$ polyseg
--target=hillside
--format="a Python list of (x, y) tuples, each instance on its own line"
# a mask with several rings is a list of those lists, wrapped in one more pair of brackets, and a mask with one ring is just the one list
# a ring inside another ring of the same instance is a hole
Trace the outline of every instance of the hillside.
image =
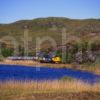
[(75, 36), (79, 38), (84, 42), (84, 41), (86, 42), (90, 41), (90, 40), (95, 38), (98, 37), (98, 39), (95, 39), (94, 43), (100, 43), (99, 39), (100, 37), (100, 19), (92, 19), (78, 20), (65, 18), (61, 17), (63, 18), (57, 17), (49, 17), (47, 18), (39, 18), (32, 20), (23, 20), (8, 24), (0, 24), (0, 36), (1, 40), (4, 36), (11, 36), (17, 39), (20, 45), (22, 45), (23, 44), (22, 39), (24, 36), (24, 32), (25, 26), (27, 26), (29, 31), (29, 37), (33, 38), (32, 39), (32, 41), (30, 41), (30, 47), (35, 48), (35, 44), (37, 36), (38, 37), (49, 36), (55, 39), (59, 46), (60, 44), (61, 46), (61, 32), (63, 28), (66, 28), (66, 32), (68, 35), (69, 36)]

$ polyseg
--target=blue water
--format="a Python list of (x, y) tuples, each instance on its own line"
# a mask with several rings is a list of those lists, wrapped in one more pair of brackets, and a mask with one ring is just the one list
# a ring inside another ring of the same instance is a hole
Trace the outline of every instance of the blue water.
[(94, 83), (97, 81), (100, 81), (100, 75), (96, 75), (92, 73), (88, 72), (78, 71), (70, 69), (64, 68), (54, 68), (40, 67), (40, 71), (39, 69), (38, 71), (36, 67), (28, 67), (16, 65), (0, 65), (0, 81), (11, 80), (19, 80), (23, 81), (28, 80), (38, 80), (36, 81), (43, 80), (58, 80), (62, 78), (64, 76), (68, 76), (74, 78), (78, 80), (81, 80), (85, 82)]

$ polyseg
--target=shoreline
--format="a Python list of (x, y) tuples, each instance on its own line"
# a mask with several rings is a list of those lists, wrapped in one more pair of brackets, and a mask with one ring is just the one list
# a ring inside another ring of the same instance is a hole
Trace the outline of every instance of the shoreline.
[(22, 65), (28, 67), (34, 67), (32, 66), (37, 67), (44, 67), (57, 68), (71, 68), (69, 69), (84, 71), (91, 72), (97, 75), (100, 75), (100, 66), (99, 68), (100, 65), (94, 66), (87, 66), (83, 65), (69, 64), (58, 64), (44, 63), (40, 63), (36, 61), (28, 60), (18, 60), (14, 61), (10, 60), (7, 60), (0, 62), (0, 64), (7, 65), (5, 64), (12, 65)]

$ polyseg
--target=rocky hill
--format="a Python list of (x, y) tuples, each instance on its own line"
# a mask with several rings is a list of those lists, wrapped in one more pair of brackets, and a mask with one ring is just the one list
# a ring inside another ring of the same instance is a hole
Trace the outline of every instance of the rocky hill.
[[(53, 38), (58, 43), (56, 44), (61, 45), (61, 38), (62, 34), (61, 34), (64, 27), (66, 29), (66, 33), (68, 36), (66, 37), (74, 36), (80, 38), (84, 43), (84, 41), (87, 42), (93, 39), (94, 42), (96, 43), (100, 43), (100, 39), (99, 41), (100, 35), (100, 19), (87, 19), (81, 20), (71, 19), (60, 17), (50, 17), (46, 18), (39, 18), (31, 20), (25, 20), (17, 21), (13, 23), (7, 24), (0, 24), (0, 37), (1, 39), (5, 37), (6, 36), (10, 36), (15, 38), (19, 43), (19, 45), (23, 45), (22, 37), (23, 39), (24, 35), (24, 32), (27, 25), (28, 33), (29, 37), (33, 38), (31, 40), (29, 39), (30, 40), (29, 45), (30, 47), (35, 48), (36, 38), (39, 37), (49, 36)], [(3, 42), (4, 40), (6, 44), (8, 42), (3, 39)], [(47, 43), (46, 47), (48, 45)]]

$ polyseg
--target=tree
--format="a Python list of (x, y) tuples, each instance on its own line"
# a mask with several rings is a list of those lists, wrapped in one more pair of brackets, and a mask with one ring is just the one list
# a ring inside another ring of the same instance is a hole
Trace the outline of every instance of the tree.
[(1, 52), (4, 58), (5, 57), (12, 56), (13, 54), (13, 49), (7, 48), (3, 48), (2, 47)]

